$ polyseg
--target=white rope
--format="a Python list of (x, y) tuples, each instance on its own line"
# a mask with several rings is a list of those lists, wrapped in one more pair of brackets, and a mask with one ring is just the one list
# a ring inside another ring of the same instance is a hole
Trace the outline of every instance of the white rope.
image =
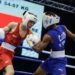
[(51, 52), (43, 50), (42, 53), (51, 54)]
[[(68, 58), (75, 59), (75, 56), (67, 55), (65, 56)], [(52, 52), (48, 51), (43, 50), (42, 53), (48, 54), (52, 54), (50, 53)], [(33, 50), (33, 49), (26, 47), (19, 46), (20, 49), (21, 47), (26, 49)]]
[(65, 56), (68, 58), (75, 59), (75, 56), (67, 55)]
[[(65, 56), (68, 58), (75, 59), (75, 56), (67, 55)], [(42, 53), (51, 54), (51, 52), (43, 50)]]
[(75, 66), (71, 65), (66, 65), (66, 67), (70, 68), (75, 69)]

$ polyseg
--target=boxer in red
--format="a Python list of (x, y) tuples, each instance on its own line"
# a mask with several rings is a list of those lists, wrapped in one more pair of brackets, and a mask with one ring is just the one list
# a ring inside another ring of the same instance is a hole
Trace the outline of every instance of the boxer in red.
[(31, 33), (30, 29), (37, 21), (37, 16), (32, 13), (28, 12), (24, 13), (23, 12), (23, 16), (22, 23), (18, 24), (20, 23), (12, 22), (10, 23), (5, 27), (2, 29), (8, 34), (5, 36), (4, 43), (3, 41), (0, 47), (0, 70), (4, 69), (5, 71), (5, 75), (14, 75), (14, 70), (12, 62), (12, 60), (14, 56), (14, 51), (17, 46), (21, 44), (21, 42), (25, 39), (27, 35)]

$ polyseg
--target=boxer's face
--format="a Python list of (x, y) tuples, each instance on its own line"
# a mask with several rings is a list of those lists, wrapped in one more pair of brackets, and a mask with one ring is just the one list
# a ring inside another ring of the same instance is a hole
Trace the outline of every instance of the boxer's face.
[(31, 28), (35, 23), (36, 22), (30, 21), (29, 21), (27, 25), (27, 28)]

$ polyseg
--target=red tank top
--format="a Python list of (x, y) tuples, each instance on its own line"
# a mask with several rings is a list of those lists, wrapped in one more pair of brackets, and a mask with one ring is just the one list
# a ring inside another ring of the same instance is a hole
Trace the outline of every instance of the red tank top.
[(14, 46), (17, 46), (21, 44), (21, 43), (26, 37), (29, 33), (29, 30), (26, 31), (26, 34), (24, 38), (21, 37), (19, 33), (19, 23), (18, 25), (13, 33), (7, 33), (6, 37), (4, 41), (5, 42), (6, 42)]

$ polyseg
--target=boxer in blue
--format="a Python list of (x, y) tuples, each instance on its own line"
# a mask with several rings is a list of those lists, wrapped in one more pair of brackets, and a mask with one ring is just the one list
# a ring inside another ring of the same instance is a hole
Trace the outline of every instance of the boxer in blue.
[(54, 13), (52, 12), (46, 12), (45, 14), (44, 12), (43, 21), (43, 26), (45, 29), (49, 29), (49, 30), (43, 37), (42, 41), (41, 41), (36, 45), (35, 46), (32, 40), (30, 44), (30, 42), (28, 42), (31, 47), (37, 52), (40, 52), (41, 51), (49, 44), (50, 47), (52, 48), (50, 56), (46, 61), (42, 63), (34, 73), (33, 75), (46, 75), (44, 74), (48, 73), (52, 75), (66, 75), (66, 70), (67, 58), (65, 56), (65, 48), (66, 36), (70, 37), (71, 39), (75, 40), (75, 34), (74, 34), (70, 31), (68, 30), (66, 26), (62, 25), (55, 25), (60, 22), (60, 17)]

